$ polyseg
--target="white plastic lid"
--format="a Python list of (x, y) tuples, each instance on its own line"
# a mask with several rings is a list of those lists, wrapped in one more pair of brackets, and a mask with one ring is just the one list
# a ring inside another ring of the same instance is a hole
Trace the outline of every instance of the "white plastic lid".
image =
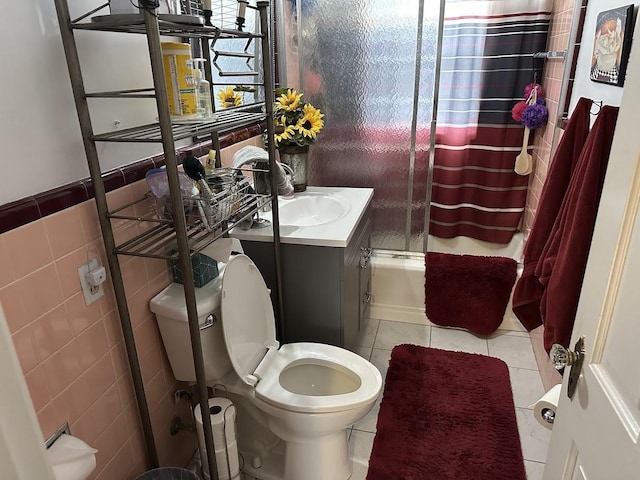
[(279, 344), (276, 339), (275, 320), (271, 298), (263, 278), (255, 264), (245, 255), (238, 255), (231, 258), (226, 266), (222, 282), (222, 296), (221, 303), (222, 325), (226, 345), (232, 365), (238, 376), (246, 383), (253, 386), (256, 382), (253, 373), (267, 352), (269, 348), (278, 348)]

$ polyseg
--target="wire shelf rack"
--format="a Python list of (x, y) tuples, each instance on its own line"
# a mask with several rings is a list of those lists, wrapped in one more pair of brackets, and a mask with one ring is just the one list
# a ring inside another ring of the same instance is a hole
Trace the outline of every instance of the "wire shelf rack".
[[(266, 117), (264, 113), (228, 109), (216, 112), (216, 121), (197, 121), (191, 122), (178, 120), (172, 122), (173, 139), (179, 140), (207, 134), (215, 131), (220, 133), (264, 121)], [(123, 142), (146, 143), (162, 142), (162, 136), (159, 123), (153, 123), (95, 135), (92, 140), (103, 142)], [(259, 108), (262, 104), (251, 105), (252, 109)]]
[[(214, 218), (204, 219), (202, 213), (205, 200), (201, 197), (182, 197), (187, 223), (187, 237), (191, 253), (196, 254), (235, 227), (250, 219), (270, 202), (270, 195), (256, 194), (251, 188), (247, 178), (232, 191), (227, 190), (217, 193), (210, 204), (215, 212)], [(178, 260), (176, 232), (173, 227), (173, 216), (166, 204), (157, 201), (150, 192), (141, 198), (109, 213), (109, 217), (116, 221), (135, 222), (139, 233), (117, 245), (115, 254), (172, 260)], [(134, 215), (127, 214), (134, 211)]]
[[(258, 38), (263, 35), (250, 32), (241, 32), (231, 29), (220, 28), (216, 26), (193, 25), (180, 23), (164, 20), (160, 17), (158, 20), (160, 35), (169, 36), (175, 36), (191, 38), (207, 38), (215, 40), (226, 38)], [(134, 19), (128, 18), (124, 19), (120, 19), (114, 14), (112, 19), (109, 18), (102, 21), (76, 21), (71, 23), (71, 28), (79, 30), (105, 31), (127, 33), (142, 34), (146, 34), (145, 24), (142, 16)]]

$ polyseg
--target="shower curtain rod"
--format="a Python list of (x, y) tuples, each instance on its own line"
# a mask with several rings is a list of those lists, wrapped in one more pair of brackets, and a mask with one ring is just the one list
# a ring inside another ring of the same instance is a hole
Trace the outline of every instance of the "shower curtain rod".
[(533, 58), (558, 59), (565, 59), (566, 57), (567, 52), (565, 51), (548, 51), (546, 52), (537, 52), (532, 54)]

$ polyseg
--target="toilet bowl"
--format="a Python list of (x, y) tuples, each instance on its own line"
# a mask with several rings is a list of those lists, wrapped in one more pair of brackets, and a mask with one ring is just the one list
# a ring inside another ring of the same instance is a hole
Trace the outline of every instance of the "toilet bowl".
[[(280, 346), (275, 335), (275, 320), (269, 292), (258, 269), (246, 255), (236, 255), (221, 270), (222, 276), (196, 291), (196, 297), (207, 384), (224, 385), (224, 390), (242, 402), (237, 421), (249, 426), (238, 429), (238, 443), (241, 453), (244, 446), (260, 444), (260, 448), (253, 448), (245, 460), (245, 472), (266, 480), (346, 480), (351, 476), (352, 466), (348, 453), (347, 428), (368, 414), (381, 390), (382, 378), (376, 367), (362, 357), (339, 347), (315, 343), (293, 343)], [(155, 313), (166, 350), (176, 379), (193, 382), (195, 378), (183, 288), (174, 283), (151, 300), (151, 310)], [(284, 449), (268, 441), (269, 435), (261, 430), (261, 423), (265, 423), (270, 432), (284, 443)], [(248, 409), (259, 410), (242, 416), (241, 412)]]

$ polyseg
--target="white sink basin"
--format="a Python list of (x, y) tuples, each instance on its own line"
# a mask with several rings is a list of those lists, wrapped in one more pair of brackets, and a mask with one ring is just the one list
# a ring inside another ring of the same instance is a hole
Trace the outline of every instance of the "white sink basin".
[(327, 223), (334, 222), (349, 212), (350, 206), (346, 201), (339, 197), (334, 195), (328, 195), (323, 193), (305, 192), (296, 194), (292, 199), (281, 199), (279, 207), (280, 224), (299, 227), (306, 227), (322, 225)]
[[(327, 187), (309, 186), (305, 192), (297, 193), (290, 199), (279, 197), (279, 231), (281, 243), (333, 247), (344, 247), (348, 245), (358, 223), (373, 198), (373, 188)], [(234, 228), (228, 233), (231, 237), (246, 241), (273, 242), (273, 230), (271, 225), (266, 228), (253, 228), (245, 230), (239, 227)], [(271, 212), (260, 212), (260, 217), (272, 221)]]

